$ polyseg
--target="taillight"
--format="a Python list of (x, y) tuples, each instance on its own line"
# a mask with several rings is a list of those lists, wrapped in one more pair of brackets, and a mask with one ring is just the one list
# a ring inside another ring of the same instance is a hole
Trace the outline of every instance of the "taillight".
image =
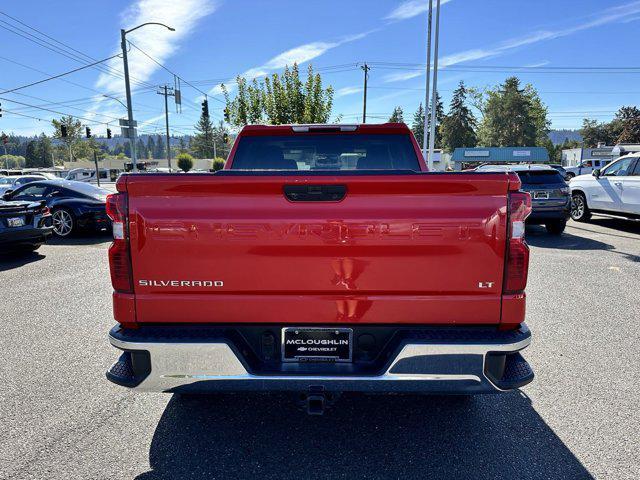
[(117, 193), (108, 195), (106, 201), (106, 212), (112, 221), (113, 236), (114, 240), (109, 250), (109, 257), (111, 277), (113, 287), (117, 292), (133, 293), (131, 262), (129, 248), (129, 240), (127, 224), (127, 219), (128, 201), (126, 193)]
[(503, 290), (504, 293), (509, 294), (519, 293), (525, 290), (527, 281), (529, 257), (529, 248), (524, 239), (525, 233), (525, 221), (531, 212), (531, 198), (529, 193), (523, 192), (513, 192), (509, 194), (509, 203), (508, 248), (506, 259), (505, 276)]

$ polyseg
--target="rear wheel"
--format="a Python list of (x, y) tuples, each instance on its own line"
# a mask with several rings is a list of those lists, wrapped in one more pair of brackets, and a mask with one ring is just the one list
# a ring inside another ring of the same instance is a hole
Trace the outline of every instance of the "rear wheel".
[(571, 218), (576, 221), (581, 222), (586, 222), (591, 218), (591, 214), (588, 207), (585, 195), (581, 192), (576, 192), (572, 194), (571, 213)]
[(66, 237), (70, 236), (73, 232), (75, 228), (75, 220), (73, 214), (68, 210), (64, 208), (60, 208), (53, 211), (52, 216), (53, 226), (53, 230), (56, 235), (60, 237)]
[(572, 172), (568, 172), (566, 175), (566, 177), (567, 181), (575, 177), (575, 174)]
[(547, 230), (550, 234), (557, 235), (561, 235), (565, 229), (566, 225), (566, 220), (558, 220), (544, 224)]

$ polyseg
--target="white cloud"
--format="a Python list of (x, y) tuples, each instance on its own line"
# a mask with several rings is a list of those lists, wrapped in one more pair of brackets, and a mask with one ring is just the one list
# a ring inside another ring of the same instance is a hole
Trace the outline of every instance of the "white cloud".
[(536, 68), (548, 65), (550, 62), (549, 60), (546, 60), (535, 63), (529, 64), (522, 66), (525, 68)]
[[(200, 19), (214, 12), (218, 6), (218, 2), (214, 0), (138, 0), (122, 14), (122, 23), (124, 28), (131, 28), (146, 22), (160, 22), (175, 28), (174, 33), (161, 26), (153, 25), (146, 26), (127, 35), (128, 39), (162, 64), (179, 49), (179, 44), (194, 28)], [(132, 48), (128, 53), (130, 76), (137, 81), (148, 81), (154, 72), (160, 68), (157, 64), (136, 49)], [(100, 75), (95, 86), (112, 94), (122, 94), (124, 89), (123, 80), (105, 73)], [(122, 72), (122, 61), (119, 57), (109, 62), (109, 66)]]
[[(310, 61), (321, 56), (330, 50), (340, 46), (363, 38), (375, 30), (364, 32), (347, 36), (332, 42), (326, 42), (320, 41), (307, 43), (287, 50), (273, 57), (265, 63), (259, 66), (251, 68), (239, 75), (249, 80), (258, 77), (264, 76), (270, 73), (281, 69), (288, 65), (290, 66), (296, 63), (299, 65)], [(208, 92), (212, 95), (216, 95), (221, 93), (220, 85), (217, 85)], [(228, 90), (232, 90), (233, 86), (226, 83)], [(230, 79), (228, 83), (232, 82), (236, 79)]]
[[(387, 15), (384, 19), (397, 21), (412, 18), (428, 11), (428, 0), (409, 0), (404, 2)], [(441, 6), (447, 3), (452, 0), (441, 0)], [(434, 10), (437, 0), (433, 0)]]
[(423, 75), (426, 73), (423, 71), (413, 71), (411, 72), (390, 74), (383, 77), (383, 83), (390, 83), (395, 82), (404, 81), (418, 77)]
[(359, 86), (348, 86), (350, 87), (345, 87), (338, 89), (335, 93), (335, 97), (340, 97), (353, 94), (359, 93), (363, 91), (363, 88)]
[(591, 16), (591, 19), (572, 26), (557, 30), (542, 30), (519, 37), (515, 37), (502, 42), (491, 48), (487, 49), (473, 49), (452, 54), (443, 57), (439, 60), (442, 66), (446, 66), (473, 60), (477, 60), (490, 58), (502, 55), (516, 48), (544, 41), (568, 36), (582, 31), (616, 22), (623, 21), (629, 17), (637, 16), (640, 11), (640, 1), (634, 1), (629, 3), (606, 9)]

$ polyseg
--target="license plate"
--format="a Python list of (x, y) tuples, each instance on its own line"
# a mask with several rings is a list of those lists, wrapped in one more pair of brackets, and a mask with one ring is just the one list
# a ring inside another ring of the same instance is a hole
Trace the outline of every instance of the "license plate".
[(8, 227), (20, 227), (25, 225), (25, 218), (23, 217), (14, 217), (10, 218), (7, 218), (7, 221)]
[(282, 329), (282, 357), (284, 362), (309, 361), (342, 362), (350, 362), (352, 358), (352, 329), (346, 328), (303, 328), (291, 327)]
[(534, 192), (534, 199), (549, 199), (549, 192), (544, 191), (542, 192)]

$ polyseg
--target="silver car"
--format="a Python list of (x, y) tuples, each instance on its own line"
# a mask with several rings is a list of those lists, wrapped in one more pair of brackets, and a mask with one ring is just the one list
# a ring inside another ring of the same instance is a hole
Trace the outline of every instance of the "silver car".
[(6, 192), (10, 190), (14, 190), (19, 187), (25, 184), (35, 181), (44, 180), (43, 175), (18, 175), (14, 176), (0, 176), (0, 196)]

